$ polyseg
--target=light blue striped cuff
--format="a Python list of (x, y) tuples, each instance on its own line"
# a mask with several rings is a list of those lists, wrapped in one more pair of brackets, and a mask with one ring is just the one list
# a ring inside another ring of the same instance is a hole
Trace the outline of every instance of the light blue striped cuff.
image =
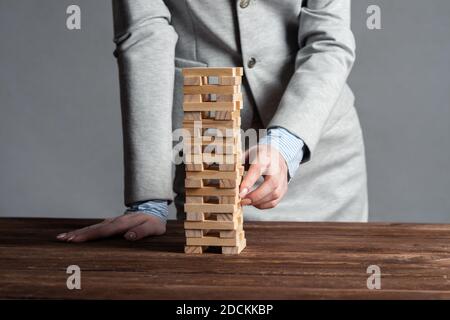
[(276, 127), (268, 129), (267, 135), (263, 137), (259, 140), (259, 144), (263, 144), (270, 145), (276, 148), (281, 154), (287, 163), (288, 169), (289, 180), (293, 177), (298, 169), (301, 162), (303, 158), (304, 153), (303, 149), (304, 143), (301, 139), (287, 130), (281, 127)]
[(167, 200), (152, 200), (148, 201), (140, 202), (132, 204), (127, 210), (126, 213), (137, 212), (142, 212), (144, 213), (153, 215), (159, 218), (165, 222), (168, 218), (168, 204)]

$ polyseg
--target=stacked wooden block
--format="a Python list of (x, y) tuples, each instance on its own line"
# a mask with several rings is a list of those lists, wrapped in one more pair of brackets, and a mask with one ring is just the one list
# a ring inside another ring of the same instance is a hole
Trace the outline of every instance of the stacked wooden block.
[(239, 186), (243, 173), (243, 167), (241, 162), (240, 113), (242, 106), (241, 82), (243, 73), (242, 68), (188, 68), (183, 70), (184, 80), (184, 117), (183, 126), (188, 134), (184, 141), (184, 159), (186, 167), (186, 178), (185, 182), (186, 194), (185, 210), (186, 214), (185, 228), (186, 238), (185, 253), (203, 253), (207, 247), (221, 247), (222, 254), (239, 254), (246, 245), (245, 234), (243, 228), (243, 218), (239, 195)]

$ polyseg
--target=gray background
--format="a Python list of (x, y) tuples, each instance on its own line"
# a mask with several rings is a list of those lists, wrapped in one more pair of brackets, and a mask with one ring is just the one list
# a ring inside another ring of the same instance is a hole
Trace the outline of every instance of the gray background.
[[(12, 0), (0, 0), (0, 216), (67, 217), (108, 217), (122, 213), (122, 148), (118, 82), (115, 62), (113, 58), (112, 27), (110, 1)], [(446, 0), (401, 0), (369, 1), (355, 0), (353, 4), (353, 28), (357, 40), (358, 56), (350, 81), (357, 97), (357, 106), (365, 135), (369, 177), (370, 221), (450, 222), (450, 151), (448, 139), (450, 135), (450, 93), (448, 79), (450, 72), (450, 2)], [(82, 31), (70, 31), (66, 29), (66, 7), (71, 4), (79, 4), (82, 10)], [(371, 31), (366, 28), (366, 9), (369, 4), (381, 5), (383, 30)]]

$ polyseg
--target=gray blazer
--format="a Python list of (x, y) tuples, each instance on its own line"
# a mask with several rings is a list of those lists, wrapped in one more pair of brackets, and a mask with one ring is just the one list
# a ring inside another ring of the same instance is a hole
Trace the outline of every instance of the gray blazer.
[(284, 127), (302, 139), (307, 147), (305, 159), (290, 184), (288, 194), (276, 208), (262, 211), (246, 206), (244, 213), (247, 219), (265, 220), (342, 221), (367, 221), (367, 197), (364, 147), (361, 130), (354, 106), (354, 97), (346, 82), (355, 58), (355, 43), (350, 27), (350, 0), (152, 0), (113, 0), (116, 54), (119, 67), (123, 124), (125, 179), (125, 203), (154, 199), (173, 199), (174, 189), (179, 206), (183, 200), (183, 169), (178, 167), (175, 179), (172, 178), (172, 129), (182, 127), (182, 82), (181, 69), (185, 67), (218, 66), (243, 66), (245, 75), (244, 91), (243, 129), (276, 126)]

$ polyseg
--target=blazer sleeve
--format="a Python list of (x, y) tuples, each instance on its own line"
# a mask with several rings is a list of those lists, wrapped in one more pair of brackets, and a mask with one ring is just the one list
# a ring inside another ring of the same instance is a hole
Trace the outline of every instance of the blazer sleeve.
[(152, 199), (173, 200), (172, 185), (172, 110), (175, 68), (174, 64), (175, 48), (178, 37), (174, 29), (170, 24), (170, 12), (162, 0), (113, 0), (114, 34), (114, 40), (116, 47), (114, 54), (117, 59), (119, 71), (122, 118), (124, 155), (125, 205), (129, 205), (136, 202)]
[(295, 71), (282, 98), (275, 114), (269, 125), (283, 127), (295, 134), (303, 140), (308, 149), (303, 160), (307, 160), (314, 151), (321, 135), (322, 130), (331, 111), (338, 99), (344, 86), (355, 59), (355, 41), (350, 26), (350, 15), (351, 0), (310, 0), (303, 6), (299, 19), (298, 45), (300, 49), (297, 53)]

